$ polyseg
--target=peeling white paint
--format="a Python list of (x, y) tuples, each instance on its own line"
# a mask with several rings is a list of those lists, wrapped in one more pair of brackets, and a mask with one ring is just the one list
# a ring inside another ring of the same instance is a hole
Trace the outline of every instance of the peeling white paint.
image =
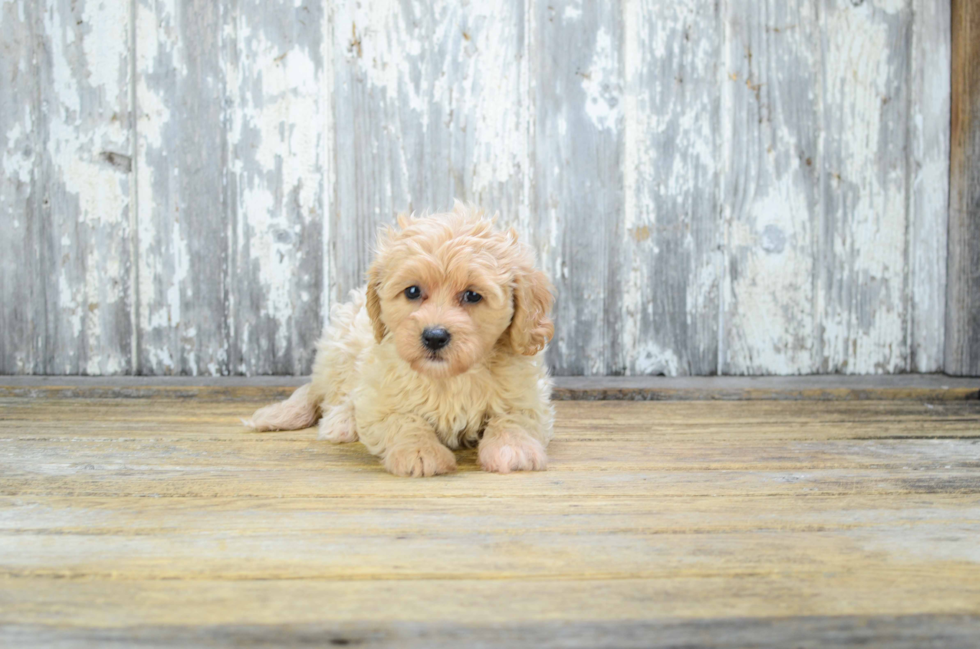
[[(36, 155), (31, 146), (31, 139), (32, 119), (30, 111), (25, 109), (21, 118), (7, 132), (5, 136), (6, 147), (3, 152), (2, 164), (3, 172), (7, 179), (23, 183), (31, 182)], [(29, 155), (25, 155), (25, 151), (30, 151)]]
[(585, 95), (585, 112), (597, 128), (603, 130), (618, 130), (621, 111), (622, 83), (620, 78), (619, 59), (619, 47), (612, 42), (610, 34), (605, 29), (601, 28), (597, 31), (592, 61), (587, 71), (582, 73), (582, 85)]

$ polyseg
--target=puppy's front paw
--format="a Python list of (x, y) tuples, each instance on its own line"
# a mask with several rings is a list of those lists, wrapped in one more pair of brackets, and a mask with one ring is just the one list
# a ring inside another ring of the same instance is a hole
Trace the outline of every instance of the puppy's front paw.
[(456, 460), (453, 452), (441, 444), (433, 443), (429, 444), (406, 444), (393, 447), (385, 454), (384, 461), (385, 468), (394, 475), (410, 477), (427, 477), (450, 473), (456, 471)]
[(507, 473), (512, 471), (543, 470), (547, 468), (547, 456), (544, 448), (540, 442), (524, 433), (501, 432), (481, 440), (478, 453), (479, 462), (483, 469), (490, 472)]

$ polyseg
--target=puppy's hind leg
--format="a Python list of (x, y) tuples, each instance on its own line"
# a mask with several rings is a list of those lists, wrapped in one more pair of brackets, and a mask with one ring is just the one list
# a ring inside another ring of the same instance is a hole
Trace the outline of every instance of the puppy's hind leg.
[(258, 432), (282, 430), (296, 430), (309, 427), (316, 423), (320, 416), (320, 408), (309, 399), (310, 384), (306, 384), (295, 391), (287, 400), (258, 409), (249, 420), (241, 420), (245, 426)]

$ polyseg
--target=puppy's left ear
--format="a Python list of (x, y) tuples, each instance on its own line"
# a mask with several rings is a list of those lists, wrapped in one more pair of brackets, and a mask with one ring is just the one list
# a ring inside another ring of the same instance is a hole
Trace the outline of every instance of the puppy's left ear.
[(550, 315), (554, 299), (551, 284), (546, 275), (540, 270), (529, 268), (518, 272), (513, 293), (514, 305), (514, 314), (509, 330), (511, 344), (515, 352), (525, 355), (534, 355), (541, 351), (554, 335), (554, 327)]

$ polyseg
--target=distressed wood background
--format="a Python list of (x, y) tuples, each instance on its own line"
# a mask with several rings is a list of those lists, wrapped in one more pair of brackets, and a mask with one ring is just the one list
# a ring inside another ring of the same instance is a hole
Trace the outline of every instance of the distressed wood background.
[(932, 372), (943, 369), (950, 133), (950, 0), (719, 0), (336, 2), (247, 0), (3, 0), (0, 4), (0, 130), (3, 172), (0, 181), (0, 374), (289, 374), (309, 372), (314, 346), (329, 307), (362, 281), (377, 226), (404, 209), (446, 209), (457, 196), (498, 211), (532, 243), (558, 288), (557, 337), (548, 354), (556, 374), (763, 374)]

